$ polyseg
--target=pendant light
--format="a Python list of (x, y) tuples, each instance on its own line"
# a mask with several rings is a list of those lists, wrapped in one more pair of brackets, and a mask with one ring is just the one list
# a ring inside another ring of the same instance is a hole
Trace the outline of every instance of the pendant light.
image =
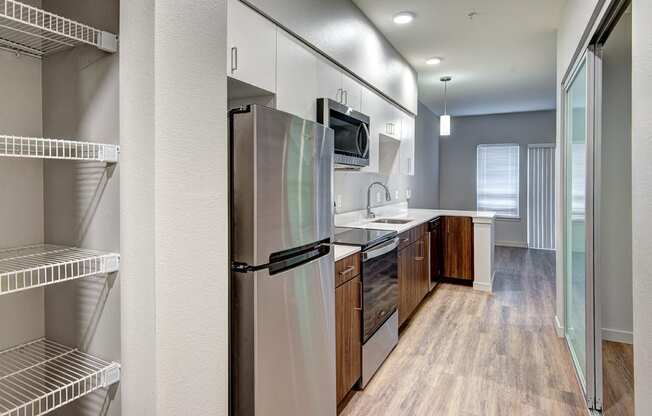
[(451, 120), (450, 115), (447, 114), (447, 82), (451, 81), (453, 77), (445, 76), (441, 78), (440, 77), (440, 81), (444, 82), (444, 114), (440, 118), (440, 136), (450, 136), (451, 132)]

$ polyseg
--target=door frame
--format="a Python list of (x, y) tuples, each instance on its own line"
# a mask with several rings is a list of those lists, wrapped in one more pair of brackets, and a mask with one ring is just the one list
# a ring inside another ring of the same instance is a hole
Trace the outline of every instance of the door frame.
[[(564, 339), (572, 359), (577, 377), (588, 408), (594, 410), (600, 410), (602, 406), (602, 358), (601, 316), (596, 308), (597, 302), (594, 267), (595, 263), (594, 197), (595, 191), (595, 152), (596, 120), (601, 120), (596, 114), (596, 84), (596, 66), (602, 61), (596, 61), (595, 47), (589, 46), (583, 54), (574, 63), (573, 68), (562, 84), (561, 150), (561, 195), (563, 195), (563, 238), (564, 243), (562, 247), (564, 260)], [(569, 227), (567, 215), (567, 207), (570, 202), (567, 197), (568, 154), (569, 138), (567, 130), (568, 92), (583, 66), (586, 68), (586, 168), (585, 211), (586, 221), (585, 225), (586, 253), (585, 263), (586, 279), (585, 296), (586, 380), (581, 373), (575, 352), (566, 335), (568, 324), (567, 296), (568, 268), (566, 253), (568, 246), (566, 238)]]

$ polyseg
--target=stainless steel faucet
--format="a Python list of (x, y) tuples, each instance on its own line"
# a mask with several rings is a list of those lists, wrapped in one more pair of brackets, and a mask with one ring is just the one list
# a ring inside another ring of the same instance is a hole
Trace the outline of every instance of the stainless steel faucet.
[(367, 205), (366, 209), (367, 213), (367, 219), (371, 219), (375, 218), (375, 214), (371, 211), (371, 190), (374, 185), (378, 185), (384, 188), (385, 192), (386, 201), (390, 201), (391, 199), (391, 195), (389, 190), (386, 185), (378, 181), (375, 181), (370, 184), (367, 191)]

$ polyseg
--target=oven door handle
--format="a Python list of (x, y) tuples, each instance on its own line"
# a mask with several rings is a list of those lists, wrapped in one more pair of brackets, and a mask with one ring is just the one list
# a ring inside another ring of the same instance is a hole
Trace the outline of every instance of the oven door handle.
[(388, 253), (392, 251), (398, 247), (400, 240), (399, 238), (394, 238), (394, 239), (386, 243), (371, 250), (363, 252), (363, 262), (379, 257)]

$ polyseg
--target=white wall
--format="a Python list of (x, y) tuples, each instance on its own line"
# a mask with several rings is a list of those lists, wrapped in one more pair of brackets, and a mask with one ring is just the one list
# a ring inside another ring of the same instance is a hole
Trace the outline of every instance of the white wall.
[[(389, 203), (405, 201), (405, 192), (409, 189), (412, 195), (408, 205), (412, 208), (438, 208), (439, 204), (439, 129), (438, 118), (424, 105), (419, 102), (419, 112), (416, 118), (415, 135), (415, 176), (401, 175), (398, 170), (398, 158), (399, 150), (398, 146), (381, 144), (381, 154), (380, 159), (381, 173), (372, 173), (349, 171), (336, 171), (334, 175), (334, 195), (342, 195), (342, 207), (337, 209), (337, 213), (366, 209), (367, 186), (374, 181), (380, 181), (390, 188), (392, 199)], [(384, 195), (380, 204), (376, 202), (374, 194), (383, 190), (379, 187), (372, 190), (372, 206), (385, 204)], [(397, 190), (399, 194), (399, 199), (394, 198)], [(385, 169), (385, 166), (392, 166), (393, 170)]]
[[(43, 163), (39, 160), (31, 160), (3, 158), (0, 161), (0, 190), (2, 197), (0, 204), (0, 249), (40, 243), (44, 242), (43, 213)], [(41, 70), (40, 61), (24, 56), (17, 56), (11, 52), (0, 50), (0, 90), (2, 94), (0, 101), (0, 134), (38, 137), (42, 137)], [(45, 333), (44, 306), (43, 289), (37, 289), (0, 297), (0, 350), (42, 337)], [(5, 318), (19, 316), (19, 320)]]
[(631, 343), (633, 326), (632, 295), (632, 245), (631, 140), (631, 14), (625, 14), (608, 38), (603, 50), (603, 118), (601, 152), (601, 172), (598, 178), (600, 191), (597, 197), (600, 222), (597, 259), (596, 278), (601, 282), (602, 310), (602, 331), (604, 339)]
[(190, 2), (171, 0), (123, 1), (121, 12), (121, 46), (120, 99), (122, 162), (121, 200), (122, 294), (123, 298), (122, 339), (124, 373), (122, 414), (127, 415), (226, 415), (228, 402), (228, 193), (226, 103), (226, 5), (224, 0), (198, 0)]
[(634, 334), (634, 351), (636, 415), (652, 415), (652, 318), (652, 238), (650, 234), (652, 227), (652, 220), (650, 214), (652, 210), (652, 148), (652, 29), (652, 3), (648, 0), (633, 0), (632, 21), (632, 158), (633, 258)]
[(520, 145), (520, 219), (497, 219), (495, 227), (496, 244), (527, 246), (527, 144), (549, 143), (554, 141), (555, 127), (555, 111), (542, 111), (459, 117), (452, 117), (452, 136), (440, 138), (440, 208), (448, 209), (476, 210), (476, 172), (477, 148), (478, 144), (515, 143)]

